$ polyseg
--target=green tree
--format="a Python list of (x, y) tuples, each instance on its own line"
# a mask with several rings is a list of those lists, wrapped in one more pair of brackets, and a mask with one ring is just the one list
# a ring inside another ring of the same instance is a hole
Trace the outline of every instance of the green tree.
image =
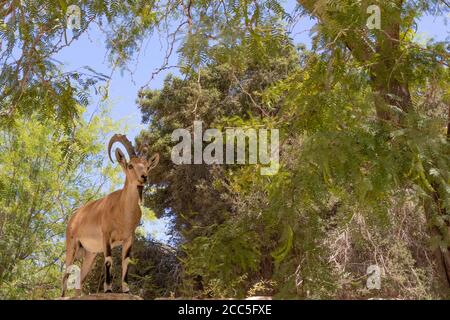
[[(230, 44), (232, 48), (220, 45), (210, 50), (210, 64), (196, 72), (190, 71), (184, 80), (173, 76), (166, 77), (163, 89), (159, 91), (149, 90), (141, 92), (138, 100), (143, 116), (143, 121), (149, 123), (149, 128), (141, 133), (138, 139), (139, 143), (151, 145), (149, 152), (159, 152), (161, 156), (160, 164), (152, 177), (152, 181), (156, 186), (153, 192), (147, 194), (146, 201), (158, 216), (170, 217), (173, 223), (172, 235), (179, 245), (183, 244), (189, 261), (197, 261), (197, 266), (185, 264), (187, 273), (193, 278), (203, 276), (206, 285), (214, 275), (206, 269), (210, 267), (224, 276), (223, 281), (233, 281), (242, 274), (218, 266), (224, 263), (228, 265), (241, 264), (242, 268), (235, 266), (243, 272), (248, 269), (257, 270), (259, 266), (259, 254), (254, 246), (257, 242), (259, 224), (248, 224), (249, 220), (241, 216), (239, 191), (231, 188), (230, 176), (235, 170), (235, 166), (174, 165), (170, 158), (172, 144), (171, 135), (176, 128), (191, 128), (195, 120), (202, 119), (205, 128), (233, 126), (244, 126), (257, 127), (267, 122), (280, 111), (280, 105), (262, 106), (262, 92), (271, 85), (284, 78), (296, 68), (298, 56), (296, 51), (286, 38), (280, 37), (279, 42), (266, 46), (266, 51), (257, 57), (248, 54), (251, 44), (236, 45)], [(232, 53), (241, 63), (235, 66), (229, 59), (228, 52)], [(218, 245), (226, 237), (230, 240), (230, 247)], [(214, 267), (207, 261), (217, 257)], [(205, 248), (211, 248), (218, 250), (213, 253)], [(241, 231), (230, 232), (235, 227)], [(241, 238), (248, 231), (248, 238)], [(242, 252), (235, 252), (242, 248)]]
[[(105, 34), (106, 40), (105, 46), (109, 49), (111, 65), (113, 69), (117, 67), (124, 67), (153, 27), (163, 16), (156, 17), (156, 13), (153, 9), (154, 1), (107, 1), (102, 0), (69, 2), (65, 0), (57, 1), (35, 0), (12, 0), (1, 2), (0, 7), (0, 63), (2, 67), (0, 73), (0, 122), (2, 126), (14, 123), (14, 118), (34, 112), (38, 115), (36, 120), (43, 120), (47, 118), (55, 118), (64, 124), (67, 131), (73, 129), (72, 120), (80, 116), (77, 105), (87, 106), (91, 92), (97, 91), (99, 85), (107, 89), (109, 76), (98, 73), (88, 66), (79, 70), (62, 72), (58, 62), (54, 58), (56, 54), (76, 41), (79, 37), (88, 32), (89, 28), (95, 26)], [(79, 9), (79, 27), (70, 21), (77, 12), (70, 9), (71, 4)], [(99, 91), (107, 97), (107, 90)]]
[[(381, 30), (368, 30), (366, 26), (368, 2), (325, 1), (299, 1), (299, 11), (317, 20), (311, 50), (302, 50), (296, 64), (280, 77), (274, 76), (267, 85), (248, 90), (244, 87), (226, 91), (229, 87), (216, 82), (213, 90), (202, 82), (218, 61), (226, 61), (226, 70), (251, 70), (256, 73), (278, 59), (277, 48), (288, 48), (291, 44), (282, 41), (285, 30), (279, 22), (292, 17), (269, 10), (262, 14), (258, 11), (270, 2), (239, 3), (238, 8), (225, 4), (209, 22), (194, 14), (195, 27), (181, 48), (182, 60), (188, 67), (186, 80), (169, 78), (161, 92), (148, 92), (140, 96), (145, 121), (150, 121), (150, 130), (142, 134), (143, 141), (150, 142), (169, 159), (171, 129), (189, 126), (193, 119), (203, 119), (209, 127), (216, 125), (238, 125), (251, 126), (259, 122), (282, 130), (282, 169), (274, 178), (262, 179), (250, 168), (175, 167), (161, 171), (160, 189), (148, 198), (157, 206), (160, 213), (173, 211), (178, 229), (195, 230), (182, 236), (187, 257), (183, 262), (186, 269), (202, 276), (215, 294), (243, 296), (261, 275), (275, 282), (276, 293), (281, 296), (318, 298), (323, 297), (359, 297), (374, 294), (364, 291), (365, 267), (383, 260), (383, 268), (388, 272), (382, 294), (386, 296), (426, 297), (446, 295), (435, 288), (445, 284), (448, 258), (449, 153), (448, 138), (448, 55), (445, 42), (430, 41), (424, 46), (416, 44), (414, 26), (423, 14), (443, 15), (449, 10), (443, 1), (409, 1), (375, 2), (381, 7)], [(201, 177), (203, 185), (191, 189), (192, 170), (218, 171), (214, 177)], [(250, 109), (242, 109), (242, 103), (224, 107), (234, 92), (242, 93)], [(218, 215), (211, 214), (223, 198), (231, 200), (231, 209)], [(425, 257), (435, 250), (437, 264), (443, 271), (440, 275)], [(217, 188), (224, 197), (210, 205), (208, 200)], [(203, 3), (194, 10), (206, 12), (214, 5)], [(190, 205), (198, 196), (209, 205), (198, 202), (194, 210)], [(222, 42), (204, 40), (205, 33), (209, 39), (227, 39)], [(227, 19), (227, 9), (234, 12), (233, 19)], [(235, 74), (238, 85), (246, 82)], [(204, 98), (196, 92), (208, 92)], [(198, 224), (190, 224), (194, 215)], [(420, 227), (425, 221), (430, 228)], [(342, 237), (348, 240), (339, 246)], [(214, 103), (223, 108), (213, 109)]]
[(109, 177), (117, 172), (109, 166), (102, 169), (105, 157), (104, 137), (118, 125), (112, 124), (106, 113), (102, 113), (93, 117), (90, 121), (78, 120), (75, 126), (76, 130), (68, 136), (63, 129), (63, 125), (54, 120), (47, 120), (44, 124), (33, 115), (26, 119), (20, 118), (16, 119), (13, 128), (0, 130), (0, 196), (0, 295), (3, 299), (12, 298), (51, 298), (59, 295), (66, 221), (75, 208), (101, 194)]
[[(449, 55), (445, 42), (436, 42), (430, 41), (423, 47), (414, 42), (414, 27), (420, 17), (426, 13), (445, 14), (450, 7), (443, 1), (395, 1), (387, 2), (381, 1), (356, 3), (351, 1), (339, 1), (332, 4), (327, 1), (298, 1), (306, 13), (317, 18), (319, 30), (316, 37), (317, 49), (325, 50), (324, 59), (328, 61), (329, 70), (333, 70), (346, 54), (350, 54), (355, 64), (362, 67), (366, 74), (378, 120), (388, 126), (385, 133), (395, 137), (396, 142), (383, 141), (385, 147), (395, 147), (400, 149), (390, 151), (402, 156), (398, 160), (402, 167), (392, 168), (391, 176), (401, 181), (403, 176), (408, 176), (403, 187), (411, 183), (418, 185), (424, 192), (424, 204), (432, 234), (439, 239), (435, 254), (438, 264), (442, 269), (443, 277), (450, 287), (450, 255), (448, 249), (448, 226), (440, 220), (446, 219), (448, 207), (448, 158), (449, 150), (445, 135), (450, 136), (450, 131), (445, 132), (442, 128), (448, 127), (450, 110), (448, 91), (448, 63)], [(379, 6), (381, 14), (381, 29), (368, 30), (365, 25), (367, 18), (366, 7), (374, 4)], [(432, 101), (422, 94), (429, 89), (439, 98)], [(411, 175), (404, 173), (405, 166), (410, 168)], [(434, 116), (429, 115), (433, 109)]]
[[(156, 1), (132, 0), (128, 1), (112, 0), (84, 0), (74, 3), (64, 0), (57, 1), (37, 0), (11, 0), (0, 3), (0, 63), (2, 67), (0, 73), (0, 125), (7, 125), (12, 123), (15, 116), (27, 115), (32, 110), (38, 110), (40, 118), (55, 117), (66, 125), (66, 130), (71, 130), (71, 120), (77, 117), (77, 104), (87, 105), (91, 93), (95, 91), (107, 96), (109, 76), (97, 72), (88, 66), (81, 70), (62, 72), (54, 58), (56, 54), (73, 43), (93, 26), (105, 35), (105, 46), (108, 50), (112, 70), (119, 68), (127, 70), (127, 63), (138, 56), (144, 40), (156, 30), (161, 33), (167, 42), (166, 56), (157, 72), (170, 67), (168, 63), (169, 57), (174, 51), (175, 43), (181, 38), (181, 49), (186, 59), (182, 59), (180, 67), (189, 68), (205, 61), (207, 49), (210, 45), (210, 41), (219, 38), (236, 37), (249, 40), (255, 48), (263, 46), (258, 35), (248, 38), (241, 30), (243, 25), (251, 29), (256, 29), (259, 22), (268, 17), (271, 12), (283, 14), (282, 7), (275, 1), (267, 1), (262, 4), (230, 1), (221, 2), (213, 1)], [(107, 90), (97, 90), (100, 85)], [(79, 25), (71, 23), (79, 19)], [(197, 48), (201, 48), (202, 52), (197, 52)]]

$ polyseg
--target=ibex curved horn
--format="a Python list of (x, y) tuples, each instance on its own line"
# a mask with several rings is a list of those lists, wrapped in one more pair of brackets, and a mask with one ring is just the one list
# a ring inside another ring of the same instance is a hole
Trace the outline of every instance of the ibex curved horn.
[(133, 147), (131, 142), (129, 141), (125, 135), (119, 134), (115, 134), (110, 140), (108, 144), (108, 155), (112, 163), (113, 162), (114, 162), (111, 156), (111, 152), (112, 145), (116, 142), (120, 142), (125, 148), (130, 158), (135, 157), (136, 157), (136, 153), (134, 147)]

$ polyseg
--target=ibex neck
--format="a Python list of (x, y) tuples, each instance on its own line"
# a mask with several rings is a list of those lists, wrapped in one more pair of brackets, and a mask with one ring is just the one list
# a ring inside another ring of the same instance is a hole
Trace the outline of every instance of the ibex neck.
[(123, 194), (124, 198), (122, 198), (126, 201), (126, 205), (134, 205), (138, 206), (142, 199), (141, 200), (142, 194), (142, 188), (144, 187), (140, 187), (135, 183), (133, 183), (126, 179), (123, 189)]

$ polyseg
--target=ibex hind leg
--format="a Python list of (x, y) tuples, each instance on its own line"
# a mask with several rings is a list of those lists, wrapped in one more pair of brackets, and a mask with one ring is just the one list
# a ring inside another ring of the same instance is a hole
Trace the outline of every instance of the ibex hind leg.
[(85, 251), (85, 253), (81, 269), (81, 285), (83, 284), (88, 274), (92, 268), (94, 262), (97, 255), (97, 253), (93, 253), (88, 251)]
[(131, 237), (125, 241), (122, 246), (122, 292), (125, 293), (130, 293), (130, 290), (128, 284), (128, 271), (131, 253), (131, 251), (133, 243), (133, 237)]
[(105, 269), (105, 273), (104, 292), (107, 293), (111, 293), (112, 291), (112, 263), (113, 263), (111, 250), (111, 246), (107, 237), (104, 241), (104, 257), (105, 259), (104, 263)]

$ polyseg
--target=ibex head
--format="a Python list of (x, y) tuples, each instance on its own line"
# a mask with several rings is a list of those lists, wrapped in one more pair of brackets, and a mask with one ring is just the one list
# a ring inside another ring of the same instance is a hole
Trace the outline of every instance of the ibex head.
[(159, 161), (159, 154), (157, 153), (148, 159), (146, 155), (147, 151), (146, 146), (137, 154), (131, 142), (127, 139), (125, 135), (115, 134), (108, 143), (108, 154), (111, 161), (114, 162), (111, 156), (111, 151), (112, 145), (116, 142), (120, 142), (125, 147), (130, 159), (128, 163), (122, 151), (118, 148), (115, 149), (115, 155), (127, 178), (132, 183), (134, 183), (138, 186), (143, 186), (147, 181), (149, 171), (156, 167)]

